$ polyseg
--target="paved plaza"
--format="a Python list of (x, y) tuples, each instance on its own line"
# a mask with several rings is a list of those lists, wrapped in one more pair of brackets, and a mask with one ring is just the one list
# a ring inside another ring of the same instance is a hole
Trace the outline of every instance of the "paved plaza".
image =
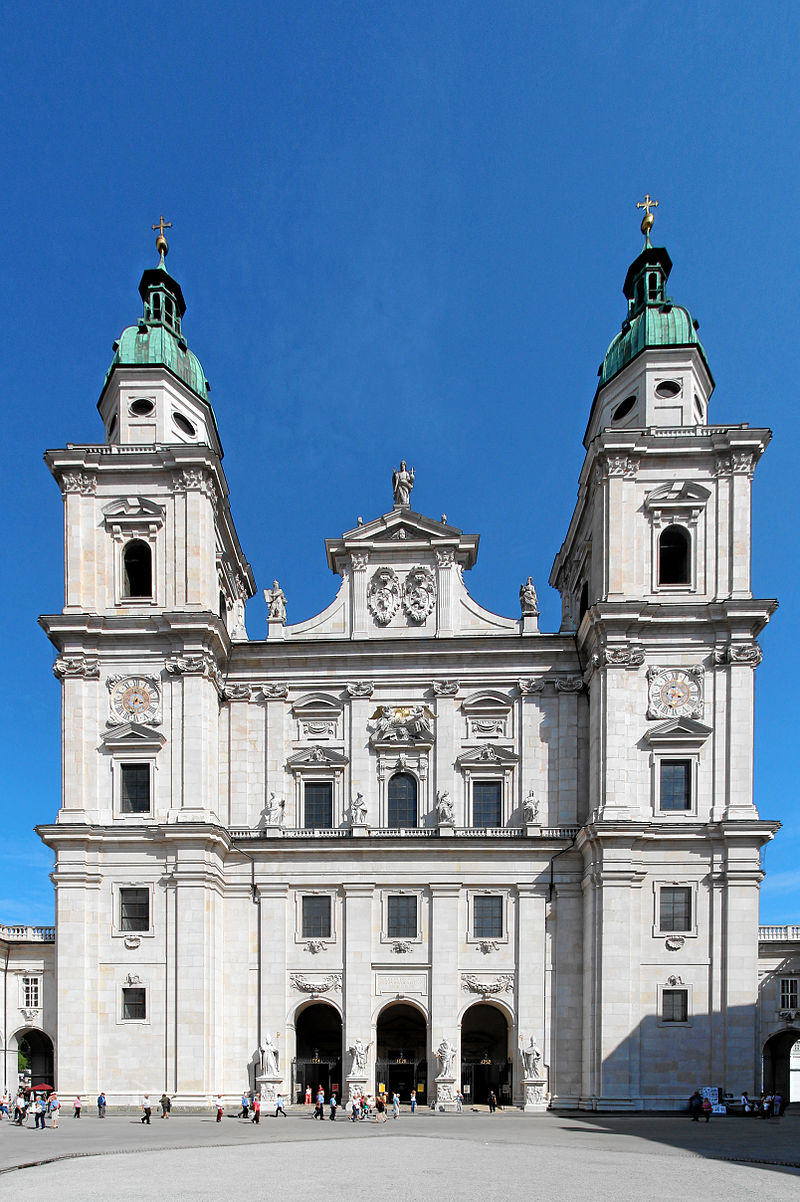
[(179, 1116), (143, 1127), (136, 1115), (109, 1115), (102, 1121), (88, 1111), (77, 1121), (66, 1111), (58, 1129), (43, 1132), (0, 1123), (0, 1198), (54, 1195), (62, 1202), (151, 1197), (220, 1202), (232, 1197), (256, 1199), (278, 1196), (284, 1201), (341, 1195), (401, 1199), (421, 1194), (445, 1202), (473, 1197), (492, 1202), (522, 1191), (531, 1202), (574, 1202), (575, 1198), (638, 1202), (674, 1202), (675, 1197), (722, 1196), (733, 1202), (796, 1200), (800, 1175), (800, 1116), (790, 1113), (781, 1120), (765, 1121), (730, 1117), (696, 1125), (685, 1116), (607, 1116), (546, 1114), (532, 1119), (516, 1111), (446, 1115), (422, 1111), (384, 1124), (316, 1121), (301, 1109), (284, 1120), (265, 1117), (259, 1127), (229, 1116), (217, 1125), (212, 1116)]

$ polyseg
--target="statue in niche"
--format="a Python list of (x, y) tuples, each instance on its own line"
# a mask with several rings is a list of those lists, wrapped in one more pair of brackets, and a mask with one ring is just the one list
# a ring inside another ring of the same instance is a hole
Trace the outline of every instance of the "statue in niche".
[(520, 590), (520, 600), (522, 616), (539, 616), (538, 599), (536, 590), (533, 584), (532, 577), (529, 576), (526, 582), (521, 585)]
[(367, 817), (367, 807), (362, 795), (359, 791), (350, 803), (351, 817), (351, 824), (356, 825), (365, 824)]
[(352, 1055), (353, 1059), (351, 1069), (351, 1075), (366, 1073), (367, 1057), (368, 1051), (370, 1044), (364, 1045), (360, 1039), (356, 1039), (351, 1047), (348, 1049)]
[(407, 469), (406, 461), (402, 460), (399, 471), (394, 468), (392, 477), (394, 501), (395, 506), (408, 506), (410, 502), (410, 493), (414, 483), (414, 469)]
[(448, 790), (437, 791), (436, 802), (437, 820), (440, 825), (454, 825), (454, 811), (452, 799)]
[(542, 1054), (534, 1035), (531, 1034), (528, 1046), (521, 1048), (525, 1078), (531, 1078), (538, 1077), (542, 1059)]
[(279, 1075), (278, 1062), (278, 1051), (272, 1040), (270, 1033), (266, 1032), (264, 1036), (264, 1040), (259, 1049), (261, 1076), (274, 1077)]
[(456, 1049), (454, 1045), (444, 1036), (435, 1052), (440, 1062), (440, 1077), (445, 1078), (451, 1078), (453, 1075), (453, 1068)]
[(523, 801), (523, 815), (525, 823), (534, 823), (538, 822), (540, 804), (533, 790), (530, 790)]
[(272, 588), (263, 590), (268, 609), (268, 620), (273, 621), (286, 622), (286, 597), (277, 580), (274, 580)]
[(265, 818), (267, 826), (282, 826), (285, 814), (285, 799), (276, 797), (275, 793), (271, 791), (269, 799), (265, 808)]

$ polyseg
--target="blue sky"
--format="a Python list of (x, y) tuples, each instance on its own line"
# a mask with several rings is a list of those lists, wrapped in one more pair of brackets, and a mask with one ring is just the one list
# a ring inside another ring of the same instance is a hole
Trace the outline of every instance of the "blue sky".
[[(139, 315), (138, 279), (155, 260), (150, 226), (162, 212), (171, 220), (169, 265), (188, 301), (184, 331), (210, 379), (237, 525), (260, 588), (279, 577), (295, 622), (328, 604), (336, 583), (325, 564), (323, 540), (391, 507), (391, 468), (404, 456), (416, 468), (415, 508), (481, 535), (480, 556), (467, 584), (488, 608), (515, 616), (519, 581), (530, 574), (538, 585), (545, 629), (557, 629), (560, 605), (546, 581), (571, 513), (598, 364), (624, 315), (621, 281), (641, 245), (635, 202), (647, 191), (660, 200), (653, 242), (667, 245), (675, 265), (669, 291), (696, 316), (717, 384), (710, 420), (769, 426), (776, 436), (757, 472), (754, 493), (754, 591), (782, 605), (762, 639), (766, 658), (757, 673), (756, 794), (762, 815), (785, 823), (767, 854), (762, 921), (800, 921), (797, 812), (787, 746), (796, 722), (798, 585), (795, 493), (797, 210), (800, 8), (772, 3), (593, 3), (323, 2), (68, 6), (34, 1), (4, 16), (4, 178), (0, 207), (5, 246), (3, 412), (8, 458), (2, 481), (5, 522), (3, 731), (6, 743), (0, 921), (48, 922), (52, 914), (50, 858), (31, 828), (54, 817), (60, 800), (59, 687), (49, 672), (53, 654), (35, 619), (63, 604), (61, 500), (40, 458), (45, 448), (102, 439), (95, 407), (115, 337)], [(264, 636), (263, 600), (247, 607), (250, 637)]]

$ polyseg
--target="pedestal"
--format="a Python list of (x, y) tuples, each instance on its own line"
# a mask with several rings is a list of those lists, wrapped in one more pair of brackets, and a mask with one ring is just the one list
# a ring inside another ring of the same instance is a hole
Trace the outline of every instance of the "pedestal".
[(447, 1111), (454, 1111), (457, 1109), (455, 1079), (454, 1077), (438, 1077), (435, 1082), (437, 1091), (436, 1096), (436, 1108)]
[(255, 1078), (256, 1086), (261, 1097), (262, 1105), (270, 1106), (275, 1104), (277, 1095), (281, 1090), (283, 1079), (280, 1075), (272, 1076), (262, 1075)]
[(353, 822), (351, 826), (351, 833), (353, 837), (366, 837), (368, 833), (368, 827), (366, 823), (359, 823)]
[(348, 1090), (347, 1106), (352, 1106), (353, 1102), (361, 1097), (366, 1095), (367, 1089), (367, 1077), (349, 1075), (346, 1079)]
[(524, 1108), (524, 1113), (543, 1113), (547, 1110), (549, 1099), (546, 1079), (542, 1077), (523, 1077), (523, 1089), (525, 1101)]
[(541, 825), (537, 822), (536, 823), (530, 822), (526, 822), (524, 828), (526, 837), (532, 837), (537, 838), (541, 837), (542, 831)]
[(453, 837), (455, 834), (455, 829), (453, 825), (449, 824), (439, 824), (438, 831), (440, 837)]

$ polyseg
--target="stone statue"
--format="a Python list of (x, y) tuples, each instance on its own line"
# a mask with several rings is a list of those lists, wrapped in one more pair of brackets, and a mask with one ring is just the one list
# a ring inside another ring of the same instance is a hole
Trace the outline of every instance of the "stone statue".
[(264, 594), (268, 609), (268, 619), (272, 621), (286, 622), (286, 597), (277, 580), (274, 579), (272, 589), (265, 589)]
[(366, 1072), (367, 1055), (370, 1044), (364, 1045), (360, 1039), (356, 1039), (353, 1044), (348, 1050), (351, 1052), (353, 1059), (351, 1069), (351, 1074), (361, 1074)]
[(529, 1046), (521, 1048), (524, 1070), (524, 1074), (526, 1078), (534, 1078), (539, 1076), (539, 1071), (542, 1059), (542, 1054), (534, 1035), (530, 1035)]
[(537, 594), (531, 577), (529, 576), (526, 582), (521, 585), (520, 590), (520, 600), (522, 616), (539, 616), (538, 599)]
[(437, 792), (436, 800), (437, 820), (440, 825), (454, 825), (454, 812), (452, 800), (448, 789)]
[(270, 1034), (268, 1031), (264, 1037), (264, 1043), (260, 1046), (259, 1050), (261, 1070), (261, 1076), (274, 1077), (279, 1075), (278, 1062), (278, 1051), (273, 1042)]
[(402, 460), (399, 471), (395, 469), (392, 476), (394, 499), (394, 504), (398, 506), (408, 506), (410, 501), (410, 493), (414, 483), (414, 469), (407, 470), (406, 461)]
[(239, 641), (246, 641), (248, 637), (245, 624), (245, 603), (242, 598), (238, 598), (233, 601), (231, 620), (231, 639)]
[(285, 814), (285, 799), (276, 797), (275, 793), (271, 791), (269, 799), (265, 808), (265, 816), (267, 825), (272, 826), (281, 826), (283, 822)]
[(539, 808), (540, 804), (533, 790), (530, 790), (523, 801), (523, 815), (525, 823), (534, 823), (538, 822)]
[(444, 1078), (449, 1078), (453, 1077), (453, 1067), (456, 1049), (445, 1036), (441, 1041), (436, 1051), (436, 1054), (440, 1062), (441, 1070), (439, 1075)]
[(362, 795), (359, 791), (355, 798), (351, 800), (350, 806), (351, 812), (351, 821), (353, 825), (362, 824), (366, 822), (367, 814), (367, 808)]

